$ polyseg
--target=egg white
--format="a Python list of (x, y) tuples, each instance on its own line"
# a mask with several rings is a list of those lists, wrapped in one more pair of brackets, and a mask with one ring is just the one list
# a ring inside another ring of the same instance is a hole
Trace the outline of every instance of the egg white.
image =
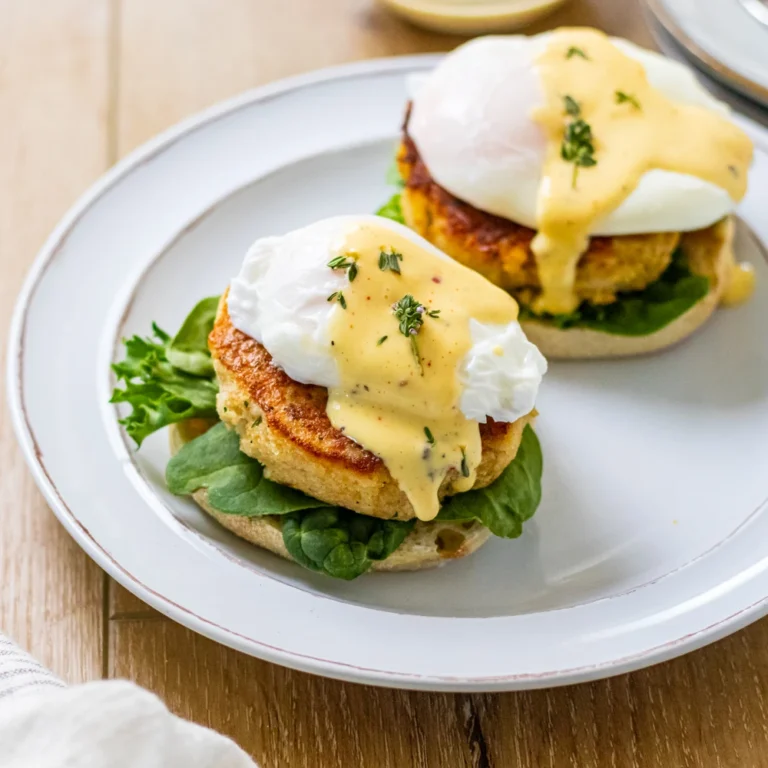
[[(495, 36), (478, 38), (457, 48), (427, 75), (412, 81), (412, 107), (408, 130), (434, 180), (451, 193), (478, 208), (535, 229), (538, 194), (543, 175), (546, 141), (543, 131), (531, 116), (534, 109), (544, 103), (544, 93), (534, 62), (550, 40), (551, 32), (535, 36)], [(664, 170), (652, 170), (645, 174), (629, 197), (609, 215), (595, 224), (591, 235), (617, 235), (672, 231), (690, 231), (706, 227), (732, 212), (736, 204), (724, 189), (692, 176)], [(727, 116), (728, 107), (711, 96), (684, 65), (620, 39), (612, 40), (622, 51), (642, 64), (652, 85), (674, 101), (702, 106)]]
[[(336, 302), (327, 302), (327, 296), (349, 285), (344, 271), (328, 269), (327, 263), (341, 253), (348, 233), (362, 224), (398, 233), (441, 259), (449, 259), (446, 255), (404, 226), (377, 216), (343, 216), (323, 220), (280, 237), (258, 239), (247, 253), (239, 274), (231, 281), (228, 299), (229, 314), (233, 325), (262, 344), (273, 358), (273, 362), (298, 382), (331, 388), (339, 383), (339, 373), (331, 351), (329, 329), (332, 313), (342, 311)], [(498, 421), (512, 422), (531, 411), (547, 364), (540, 352), (527, 338), (517, 322), (504, 325), (484, 324), (472, 318), (469, 327), (473, 344), (457, 371), (463, 389), (460, 400), (461, 410), (467, 418), (484, 423), (489, 416)]]

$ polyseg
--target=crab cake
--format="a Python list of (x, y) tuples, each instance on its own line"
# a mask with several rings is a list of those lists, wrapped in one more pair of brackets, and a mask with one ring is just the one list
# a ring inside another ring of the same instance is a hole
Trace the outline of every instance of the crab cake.
[[(221, 419), (238, 432), (242, 452), (264, 464), (270, 480), (295, 488), (323, 501), (375, 517), (405, 520), (414, 518), (413, 507), (380, 459), (333, 427), (326, 412), (328, 394), (325, 388), (303, 384), (293, 380), (273, 363), (271, 356), (262, 345), (232, 325), (225, 294), (221, 301), (209, 345), (220, 387), (217, 406)], [(474, 488), (491, 484), (515, 457), (525, 425), (534, 421), (532, 412), (511, 424), (490, 420), (480, 426), (482, 453)], [(451, 470), (440, 487), (440, 498), (451, 495), (460, 473)]]
[[(439, 186), (431, 177), (413, 142), (406, 133), (398, 153), (398, 167), (405, 183), (401, 204), (406, 223), (416, 231), (453, 258), (484, 275), (488, 279), (522, 299), (532, 298), (541, 288), (531, 242), (537, 232), (512, 221), (482, 211), (460, 200)], [(592, 238), (577, 267), (575, 289), (579, 298), (594, 304), (613, 303), (618, 293), (641, 290), (658, 279), (671, 262), (672, 255), (680, 242), (680, 232), (659, 233)]]

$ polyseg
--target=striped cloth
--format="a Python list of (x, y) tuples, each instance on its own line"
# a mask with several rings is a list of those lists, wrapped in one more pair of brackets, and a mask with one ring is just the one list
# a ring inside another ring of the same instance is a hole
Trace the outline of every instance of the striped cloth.
[(130, 682), (118, 680), (100, 681), (69, 687), (0, 634), (0, 768), (259, 768), (234, 742), (217, 733), (174, 716), (157, 697)]
[(0, 634), (0, 700), (15, 694), (63, 687), (64, 683), (30, 656), (15, 645), (4, 635)]

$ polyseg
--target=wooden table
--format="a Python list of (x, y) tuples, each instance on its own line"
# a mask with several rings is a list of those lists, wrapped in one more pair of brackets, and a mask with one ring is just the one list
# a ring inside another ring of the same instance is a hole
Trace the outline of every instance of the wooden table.
[[(444, 695), (390, 691), (334, 682), (276, 667), (219, 646), (163, 618), (114, 583), (77, 548), (50, 513), (26, 470), (3, 406), (0, 421), (0, 627), (69, 682), (124, 676), (158, 693), (173, 711), (232, 736), (265, 767), (328, 768), (426, 766), (444, 767), (579, 766), (768, 766), (768, 621), (761, 622), (709, 648), (652, 669), (596, 683), (562, 689), (501, 695)], [(372, 6), (372, 0), (0, 0), (0, 343), (4, 344), (13, 301), (29, 264), (53, 225), (81, 192), (121, 156), (157, 132), (205, 106), (263, 82), (313, 68), (356, 59), (451, 48), (460, 40), (417, 31)], [(545, 24), (591, 24), (649, 45), (653, 44), (634, 0), (575, 0)]]

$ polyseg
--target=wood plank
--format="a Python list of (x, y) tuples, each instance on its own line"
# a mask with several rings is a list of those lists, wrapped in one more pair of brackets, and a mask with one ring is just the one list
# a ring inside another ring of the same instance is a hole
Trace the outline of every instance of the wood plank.
[[(110, 8), (100, 0), (38, 0), (31, 2), (0, 1), (0, 250), (0, 358), (4, 359), (8, 325), (15, 298), (26, 270), (51, 228), (75, 199), (107, 166), (106, 122), (108, 83), (107, 34)], [(13, 434), (6, 407), (0, 408), (0, 570), (0, 628), (64, 678), (73, 682), (102, 676), (102, 642), (103, 574), (72, 541), (49, 511), (27, 471)], [(5, 375), (0, 378), (0, 400), (5, 403)]]
[(115, 620), (156, 619), (164, 617), (130, 592), (113, 580), (109, 578), (108, 589), (108, 604), (107, 617), (110, 621)]
[(454, 46), (461, 39), (430, 34), (403, 23), (386, 12), (352, 0), (325, 0), (321, 3), (304, 0), (284, 0), (272, 3), (243, 1), (222, 3), (215, 0), (171, 0), (161, 3), (151, 0), (133, 0), (124, 4), (120, 21), (119, 151), (123, 153), (186, 116), (224, 98), (269, 81), (303, 71), (358, 59), (444, 49)]
[(768, 729), (766, 722), (768, 684), (768, 621), (764, 620), (712, 646), (667, 663), (616, 678), (568, 688), (494, 696), (474, 696), (491, 765), (513, 765), (525, 768), (609, 765), (636, 768), (659, 765), (668, 768), (718, 765), (722, 768), (768, 765)]
[(499, 695), (454, 695), (393, 691), (335, 682), (283, 669), (231, 651), (170, 622), (122, 621), (113, 626), (110, 675), (132, 679), (161, 695), (174, 712), (229, 735), (264, 766), (307, 768), (355, 765), (360, 768), (387, 766), (515, 766), (521, 768), (549, 768), (617, 766), (678, 768), (711, 765), (733, 768), (768, 765), (768, 734), (766, 706), (768, 682), (768, 621), (764, 621), (711, 647), (648, 670), (579, 686)]
[(161, 695), (173, 712), (231, 736), (265, 768), (284, 766), (288, 768), (405, 768), (471, 768), (476, 765), (465, 727), (467, 697), (395, 691), (341, 683), (290, 671), (252, 658), (220, 646), (172, 622), (120, 621), (112, 624), (109, 676), (131, 679)]

